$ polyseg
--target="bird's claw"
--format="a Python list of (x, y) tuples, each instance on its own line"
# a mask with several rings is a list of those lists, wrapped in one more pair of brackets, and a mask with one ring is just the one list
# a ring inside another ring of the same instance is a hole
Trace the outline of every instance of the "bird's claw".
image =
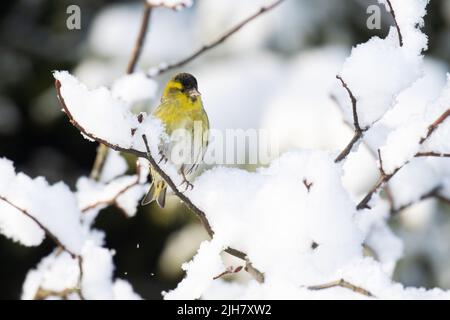
[(193, 186), (194, 188), (193, 184), (189, 182), (186, 178), (183, 178), (183, 180), (180, 186), (183, 186), (183, 184), (186, 184), (186, 187), (184, 191), (186, 192), (187, 191), (190, 189), (191, 190), (193, 190)]
[(160, 149), (159, 154), (161, 157), (158, 163), (159, 165), (163, 160), (165, 165), (166, 164), (168, 160), (166, 156), (164, 154), (162, 150), (161, 151)]

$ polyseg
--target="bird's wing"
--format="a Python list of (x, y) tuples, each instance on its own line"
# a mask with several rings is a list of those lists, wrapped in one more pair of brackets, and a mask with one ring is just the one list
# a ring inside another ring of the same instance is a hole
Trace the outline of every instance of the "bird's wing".
[[(190, 136), (190, 141), (191, 145), (186, 147), (190, 149), (190, 158), (182, 163), (175, 163), (178, 161), (173, 161), (177, 168), (186, 174), (190, 174), (194, 172), (203, 158), (207, 148), (209, 139), (209, 119), (204, 109), (187, 111), (179, 107), (179, 102), (175, 100), (165, 100), (153, 111), (153, 115), (160, 119), (164, 123), (166, 132), (169, 137), (178, 129), (185, 129)], [(177, 152), (180, 148), (179, 142), (171, 140), (161, 143), (160, 150), (165, 157), (172, 160), (174, 148), (178, 148)]]

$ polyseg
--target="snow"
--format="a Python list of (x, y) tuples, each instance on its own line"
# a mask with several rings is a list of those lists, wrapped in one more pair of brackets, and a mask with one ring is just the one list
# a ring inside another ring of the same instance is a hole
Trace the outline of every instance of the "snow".
[(180, 10), (184, 8), (188, 8), (192, 6), (193, 4), (193, 0), (147, 0), (147, 3), (152, 6), (162, 6), (170, 8), (174, 8), (176, 10)]
[[(450, 139), (448, 139), (450, 132), (450, 115), (444, 122), (440, 124), (438, 128), (434, 131), (431, 137), (424, 143), (422, 147), (423, 151), (434, 151), (440, 153), (450, 153)], [(443, 114), (450, 109), (449, 103), (450, 99), (450, 74), (447, 74), (447, 84), (443, 89), (438, 99), (429, 105), (426, 111), (427, 117), (429, 124), (433, 123)]]
[(26, 246), (36, 246), (40, 244), (45, 237), (45, 232), (30, 218), (21, 213), (9, 204), (1, 200), (0, 201), (0, 233), (9, 238)]
[(135, 199), (140, 196), (142, 197), (145, 191), (145, 186), (139, 185), (137, 184), (138, 176), (122, 176), (106, 184), (101, 182), (97, 182), (91, 179), (84, 177), (80, 178), (77, 182), (77, 197), (80, 208), (83, 211), (87, 211), (90, 215), (95, 214), (101, 209), (112, 203), (118, 202), (121, 206), (126, 209), (125, 211), (129, 216), (133, 216), (136, 210)]
[(36, 269), (29, 271), (23, 285), (22, 299), (30, 300), (34, 298), (39, 288), (54, 292), (59, 292), (68, 289), (72, 289), (77, 287), (79, 276), (79, 271), (76, 259), (71, 257), (67, 252), (54, 252), (40, 261)]
[(396, 208), (419, 201), (420, 197), (429, 193), (439, 187), (441, 180), (439, 176), (432, 167), (428, 165), (424, 159), (418, 158), (414, 159), (394, 176), (390, 182), (391, 191), (395, 194), (395, 204)]
[[(264, 272), (267, 280), (289, 282), (299, 285), (320, 281), (323, 276), (346, 264), (351, 259), (362, 256), (361, 244), (364, 237), (355, 224), (351, 222), (356, 211), (355, 205), (344, 191), (340, 181), (340, 167), (334, 163), (330, 154), (318, 151), (297, 151), (285, 154), (268, 168), (259, 170), (255, 173), (250, 173), (243, 170), (217, 167), (206, 172), (196, 180), (194, 190), (188, 192), (189, 197), (205, 211), (215, 233), (213, 240), (222, 238), (222, 246), (230, 246), (246, 252), (255, 267)], [(189, 280), (182, 286), (170, 292), (172, 296), (178, 296), (178, 289), (182, 292), (199, 289), (194, 287), (197, 282)], [(309, 192), (303, 183), (304, 179), (313, 183)], [(188, 267), (192, 268), (203, 260), (195, 258)], [(311, 247), (313, 241), (319, 245), (314, 251)], [(213, 279), (208, 274), (209, 284)], [(190, 290), (184, 288), (190, 283)], [(295, 230), (295, 232), (286, 232), (286, 230)], [(205, 267), (197, 266), (195, 270)], [(202, 276), (201, 283), (206, 280)], [(278, 210), (281, 205), (284, 210)]]
[[(114, 268), (112, 258), (114, 254), (113, 251), (100, 247), (99, 238), (103, 238), (103, 233), (99, 231), (94, 231), (92, 235), (85, 243), (82, 252), (82, 261), (83, 275), (81, 285), (81, 292), (84, 299), (91, 299), (100, 300), (104, 299), (135, 300), (141, 298), (133, 290), (131, 286), (127, 281), (120, 279), (112, 280), (113, 272)], [(35, 269), (28, 272), (23, 286), (22, 299), (33, 299), (37, 294), (39, 289), (49, 293), (45, 299), (62, 298), (57, 296), (66, 290), (71, 291), (68, 298), (75, 299), (80, 299), (79, 293), (80, 285), (79, 281), (80, 277), (79, 260), (72, 257), (66, 252), (61, 252), (55, 251), (40, 261)]]
[(401, 124), (388, 135), (386, 143), (381, 149), (384, 170), (389, 174), (393, 172), (409, 161), (419, 152), (425, 152), (432, 151), (440, 153), (445, 153), (450, 151), (450, 145), (448, 137), (450, 130), (450, 121), (446, 120), (440, 125), (424, 143), (420, 143), (421, 139), (427, 136), (429, 126), (433, 123), (447, 110), (450, 97), (450, 79), (447, 86), (443, 88), (440, 96), (434, 101), (428, 104), (422, 113), (415, 116), (410, 116), (409, 121)]
[[(426, 7), (430, 0), (418, 0), (406, 2), (402, 0), (390, 0), (395, 13), (396, 19), (401, 31), (403, 38), (404, 46), (409, 50), (417, 52), (427, 49), (427, 36), (418, 29), (424, 26), (424, 17), (426, 13)], [(379, 3), (384, 4), (387, 10), (391, 11), (385, 0), (379, 0)]]
[(414, 155), (420, 150), (420, 140), (426, 133), (427, 123), (421, 118), (420, 118), (405, 124), (392, 132), (388, 137), (385, 145), (381, 149), (381, 156), (383, 164), (383, 168), (386, 174), (391, 174), (397, 169), (403, 166), (407, 162), (414, 157)]
[[(377, 37), (370, 39), (367, 43), (361, 44), (353, 48), (351, 55), (346, 61), (340, 74), (343, 79), (352, 91), (357, 101), (357, 107), (360, 124), (363, 128), (371, 125), (382, 117), (393, 105), (396, 95), (413, 84), (421, 74), (421, 64), (422, 60), (420, 56), (412, 55), (404, 48), (399, 47), (396, 35), (391, 33), (386, 39), (381, 39)], [(351, 107), (350, 98), (341, 96), (347, 94), (342, 87), (336, 94), (342, 103), (348, 121), (352, 124)]]
[(92, 243), (87, 243), (83, 249), (83, 258), (82, 262), (83, 268), (83, 274), (81, 286), (83, 296), (87, 299), (111, 299), (114, 297), (113, 292), (113, 286), (112, 279), (114, 267), (113, 264), (113, 251), (103, 248), (101, 248)]
[[(16, 173), (12, 162), (4, 158), (0, 160), (0, 196), (25, 211), (36, 220), (58, 239), (61, 244), (74, 254), (80, 253), (84, 237), (79, 219), (80, 215), (75, 197), (68, 187), (61, 182), (50, 186), (47, 181), (42, 177), (33, 179), (22, 173)], [(14, 229), (8, 229), (7, 236), (11, 237), (16, 240), (23, 241), (27, 245), (37, 245), (42, 239), (42, 232), (32, 224), (30, 220), (17, 218), (13, 217), (11, 209), (1, 213), (2, 230), (7, 226), (13, 226)], [(16, 215), (23, 215), (25, 214), (16, 209)], [(3, 209), (6, 204), (2, 204)], [(7, 218), (12, 216), (12, 220)]]
[(225, 267), (222, 262), (220, 254), (225, 247), (220, 239), (216, 237), (212, 240), (203, 242), (200, 247), (196, 255), (191, 262), (183, 265), (182, 267), (186, 272), (186, 276), (178, 285), (176, 289), (169, 292), (164, 295), (165, 300), (175, 300), (198, 299), (211, 283), (213, 278), (225, 270)]
[(60, 92), (64, 98), (65, 105), (70, 106), (70, 113), (82, 127), (96, 132), (96, 137), (103, 137), (107, 136), (109, 141), (116, 145), (127, 147), (131, 147), (132, 141), (132, 129), (136, 128), (139, 124), (137, 118), (133, 115), (124, 102), (114, 98), (108, 88), (102, 87), (94, 90), (90, 90), (67, 72), (63, 71), (62, 72), (56, 71), (54, 74), (55, 79), (59, 80), (61, 84)]
[[(403, 1), (392, 1), (394, 9), (403, 37), (403, 46), (399, 46), (399, 39), (396, 29), (392, 27), (388, 36), (384, 39), (375, 36), (365, 43), (354, 47), (350, 56), (346, 61), (340, 74), (351, 90), (358, 102), (357, 106), (360, 124), (363, 128), (368, 127), (381, 118), (393, 105), (398, 94), (412, 85), (422, 74), (423, 60), (422, 53), (427, 47), (427, 38), (420, 30), (426, 10), (427, 0), (417, 0), (407, 4)], [(346, 120), (351, 122), (351, 103), (344, 89), (340, 88), (336, 94), (343, 107), (346, 116)], [(386, 1), (380, 0), (381, 4)]]
[(153, 80), (149, 78), (142, 72), (135, 73), (123, 76), (114, 81), (112, 88), (112, 93), (114, 98), (118, 98), (130, 103), (135, 103), (140, 101), (154, 98), (158, 88), (157, 83)]
[(100, 179), (99, 180), (103, 182), (108, 182), (117, 177), (124, 174), (128, 170), (128, 166), (124, 158), (120, 154), (120, 153), (114, 150), (108, 150), (105, 162), (104, 161), (103, 167), (101, 171)]
[(122, 279), (118, 279), (114, 282), (113, 289), (113, 294), (115, 299), (118, 300), (142, 300), (142, 299), (138, 294), (133, 291), (133, 289), (130, 284), (126, 281)]
[(140, 205), (140, 201), (146, 193), (148, 191), (149, 185), (140, 185), (140, 184), (132, 187), (124, 193), (117, 197), (116, 203), (117, 207), (123, 211), (127, 217), (134, 217), (137, 212), (137, 210)]
[(52, 74), (61, 84), (60, 91), (66, 106), (70, 114), (86, 132), (82, 135), (90, 141), (89, 135), (107, 141), (116, 146), (127, 149), (135, 149), (142, 152), (146, 151), (142, 138), (143, 133), (147, 136), (152, 153), (157, 154), (159, 142), (163, 135), (163, 129), (160, 121), (151, 115), (141, 114), (143, 119), (141, 123), (138, 120), (138, 116), (132, 113), (127, 103), (120, 99), (114, 97), (111, 91), (105, 87), (101, 87), (91, 90), (66, 71), (56, 71)]

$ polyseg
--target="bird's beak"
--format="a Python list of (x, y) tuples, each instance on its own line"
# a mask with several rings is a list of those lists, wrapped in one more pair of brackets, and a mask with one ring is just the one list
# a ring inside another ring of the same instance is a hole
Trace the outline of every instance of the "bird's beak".
[(197, 98), (197, 97), (201, 96), (200, 92), (195, 88), (194, 88), (188, 91), (188, 93), (189, 97), (193, 99)]

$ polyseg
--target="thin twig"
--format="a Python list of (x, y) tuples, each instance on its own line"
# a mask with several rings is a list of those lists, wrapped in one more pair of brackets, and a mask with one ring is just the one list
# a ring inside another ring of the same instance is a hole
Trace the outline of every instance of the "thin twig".
[(399, 44), (401, 48), (403, 45), (403, 37), (401, 31), (401, 30), (397, 21), (396, 17), (395, 12), (392, 5), (390, 0), (386, 0), (387, 3), (389, 7), (391, 15), (392, 15), (394, 22), (395, 26), (397, 30), (399, 40)]
[(343, 87), (347, 92), (351, 101), (352, 107), (353, 122), (354, 130), (354, 135), (351, 140), (338, 156), (335, 160), (335, 163), (338, 163), (346, 158), (353, 148), (360, 140), (364, 136), (364, 132), (368, 130), (368, 128), (362, 129), (360, 125), (359, 120), (357, 109), (357, 100), (349, 87), (346, 83), (341, 76), (337, 75), (336, 77), (341, 83)]
[(137, 176), (136, 179), (119, 190), (111, 197), (108, 199), (100, 200), (85, 206), (81, 210), (82, 213), (85, 213), (90, 210), (104, 205), (110, 205), (116, 203), (117, 199), (127, 191), (133, 187), (139, 184), (139, 179)]
[(357, 206), (357, 210), (367, 209), (371, 209), (372, 208), (368, 205), (373, 196), (375, 194), (387, 183), (391, 180), (391, 179), (404, 165), (394, 170), (394, 172), (390, 174), (383, 174), (384, 170), (380, 169), (381, 173), (382, 172), (380, 177), (377, 182), (369, 191), (363, 199), (359, 202)]
[(349, 154), (354, 147), (355, 144), (362, 138), (363, 134), (362, 132), (355, 131), (355, 132), (352, 138), (348, 144), (347, 145), (336, 158), (334, 163), (338, 163), (345, 159)]
[(360, 127), (358, 115), (357, 110), (357, 100), (354, 95), (352, 91), (350, 89), (347, 84), (340, 75), (337, 75), (336, 77), (341, 83), (344, 88), (347, 92), (350, 98), (352, 105), (352, 111), (353, 115), (354, 127), (356, 131), (362, 131), (361, 127)]
[(240, 272), (243, 268), (243, 266), (239, 266), (235, 268), (231, 266), (224, 271), (218, 275), (214, 277), (213, 276), (213, 280), (216, 280), (226, 275), (233, 274)]
[(417, 153), (416, 153), (415, 157), (439, 157), (446, 158), (450, 157), (450, 153), (446, 153), (432, 152), (419, 152)]
[[(129, 61), (127, 65), (126, 74), (130, 74), (134, 72), (137, 63), (141, 55), (146, 36), (147, 33), (153, 6), (144, 1), (144, 9), (140, 27), (138, 35), (131, 55)], [(101, 142), (97, 150), (96, 156), (93, 167), (90, 174), (90, 178), (97, 181), (100, 177), (107, 157), (108, 151), (108, 147)]]
[(437, 198), (438, 197), (438, 193), (441, 188), (440, 186), (439, 186), (422, 195), (417, 201), (413, 201), (409, 203), (403, 205), (397, 208), (391, 208), (391, 215), (394, 215), (399, 213), (408, 208), (409, 208), (415, 204), (424, 200), (435, 197)]
[(313, 290), (322, 290), (331, 288), (336, 287), (340, 287), (345, 288), (357, 293), (364, 295), (368, 297), (375, 297), (372, 293), (365, 289), (352, 284), (350, 282), (343, 280), (345, 279), (341, 279), (336, 281), (335, 281), (321, 285), (309, 286), (308, 289)]
[(273, 9), (279, 5), (286, 0), (275, 0), (272, 4), (262, 7), (255, 13), (245, 19), (236, 25), (227, 32), (215, 40), (210, 43), (203, 46), (199, 49), (185, 58), (177, 62), (169, 64), (163, 64), (157, 67), (153, 68), (153, 70), (149, 76), (152, 77), (159, 75), (173, 69), (178, 68), (190, 62), (198, 57), (207, 51), (217, 46), (222, 43), (246, 25), (258, 17), (267, 12)]
[(450, 118), (450, 109), (448, 109), (431, 124), (428, 128), (427, 135), (420, 140), (420, 144), (423, 144), (431, 135), (449, 116)]

